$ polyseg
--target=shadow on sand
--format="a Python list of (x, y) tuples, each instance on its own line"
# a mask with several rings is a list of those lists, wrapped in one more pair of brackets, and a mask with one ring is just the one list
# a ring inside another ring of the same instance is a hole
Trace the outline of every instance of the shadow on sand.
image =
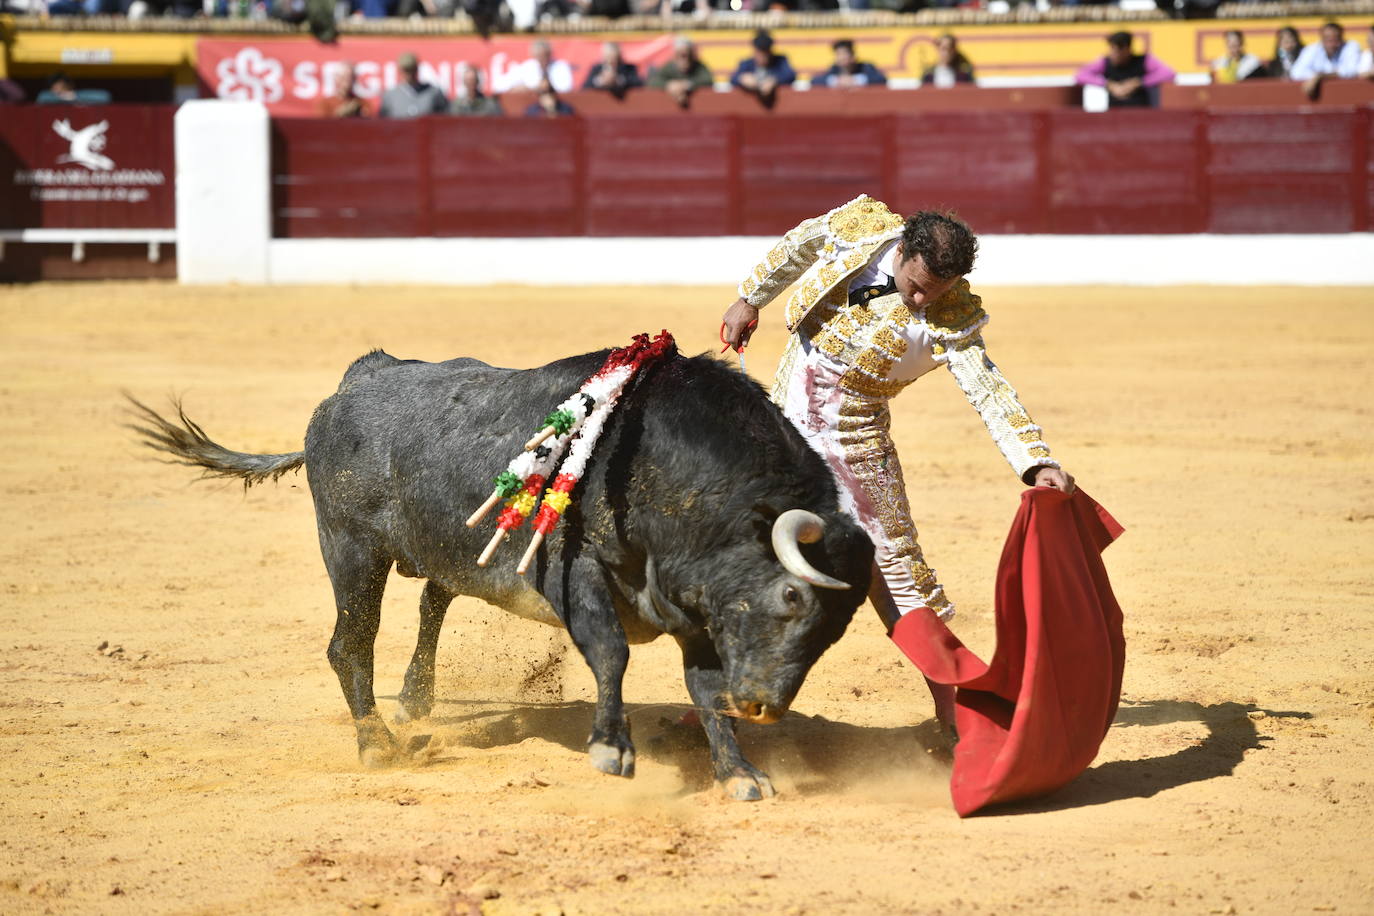
[(1040, 813), (1102, 804), (1133, 798), (1148, 798), (1166, 790), (1193, 783), (1231, 775), (1248, 750), (1263, 748), (1269, 738), (1259, 734), (1251, 713), (1264, 713), (1260, 718), (1282, 718), (1311, 719), (1310, 712), (1269, 710), (1248, 704), (1226, 702), (1210, 705), (1169, 700), (1123, 701), (1111, 728), (1147, 727), (1179, 722), (1200, 722), (1207, 727), (1207, 735), (1168, 755), (1103, 763), (1087, 770), (1068, 786), (1044, 798), (992, 807), (986, 813), (1001, 815)]
[[(1199, 722), (1207, 726), (1206, 736), (1166, 755), (1106, 763), (1090, 768), (1071, 784), (1045, 798), (993, 807), (988, 813), (1006, 815), (1047, 812), (1153, 796), (1170, 788), (1231, 775), (1248, 750), (1264, 747), (1267, 737), (1260, 735), (1251, 714), (1263, 712), (1263, 718), (1312, 718), (1308, 712), (1270, 710), (1231, 701), (1210, 705), (1168, 700), (1124, 701), (1112, 729), (1147, 727), (1179, 722)], [(913, 726), (889, 727), (859, 726), (821, 717), (791, 713), (773, 726), (739, 726), (740, 743), (748, 758), (767, 772), (791, 778), (796, 794), (813, 795), (840, 792), (864, 776), (911, 774), (947, 778), (951, 750), (933, 719)], [(577, 753), (584, 752), (593, 712), (591, 702), (513, 703), (440, 699), (429, 722), (446, 744), (483, 748), (514, 745), (531, 737), (553, 742)], [(640, 758), (676, 768), (685, 794), (708, 789), (712, 781), (707, 745), (700, 727), (681, 722), (692, 707), (678, 704), (632, 705), (627, 708)]]

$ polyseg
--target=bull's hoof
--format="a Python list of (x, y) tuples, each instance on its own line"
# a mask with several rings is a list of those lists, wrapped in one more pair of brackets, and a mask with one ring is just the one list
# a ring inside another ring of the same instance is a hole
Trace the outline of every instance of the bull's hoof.
[(632, 778), (635, 771), (635, 755), (633, 747), (620, 748), (601, 742), (592, 742), (589, 747), (589, 758), (593, 767), (604, 773)]
[(395, 755), (392, 750), (379, 747), (372, 746), (361, 749), (360, 754), (360, 762), (364, 769), (375, 770), (383, 769), (391, 765), (395, 759)]
[(360, 762), (365, 769), (379, 769), (388, 766), (396, 760), (399, 750), (396, 740), (378, 714), (374, 714), (355, 720), (358, 742)]
[(404, 687), (398, 698), (400, 704), (394, 715), (394, 721), (398, 724), (405, 724), (428, 717), (432, 711), (433, 701), (433, 689), (429, 689)]
[(738, 801), (755, 801), (775, 796), (776, 792), (768, 776), (757, 770), (750, 773), (739, 773), (726, 779), (721, 785), (726, 797)]

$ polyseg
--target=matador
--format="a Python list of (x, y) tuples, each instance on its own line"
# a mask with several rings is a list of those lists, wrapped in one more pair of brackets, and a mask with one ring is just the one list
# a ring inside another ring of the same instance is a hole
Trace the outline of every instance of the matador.
[(899, 616), (925, 606), (947, 620), (955, 609), (918, 544), (900, 464), (890, 433), (889, 400), (918, 378), (943, 364), (950, 371), (1017, 476), (1026, 484), (1073, 491), (1073, 478), (1062, 470), (1017, 395), (988, 356), (980, 331), (989, 319), (964, 276), (972, 269), (978, 242), (969, 227), (951, 215), (922, 211), (905, 220), (866, 194), (819, 217), (806, 220), (784, 236), (739, 286), (739, 298), (724, 315), (724, 338), (738, 350), (747, 343), (762, 308), (796, 282), (783, 314), (790, 337), (776, 373), (771, 397), (833, 471), (842, 504), (874, 540), (877, 571), (871, 599), (890, 629)]

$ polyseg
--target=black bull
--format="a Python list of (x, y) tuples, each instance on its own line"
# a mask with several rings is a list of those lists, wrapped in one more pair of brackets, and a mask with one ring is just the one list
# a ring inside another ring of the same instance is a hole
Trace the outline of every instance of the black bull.
[(399, 696), (403, 717), (424, 718), (433, 707), (435, 650), (445, 612), (455, 595), (475, 596), (518, 615), (565, 627), (595, 676), (598, 694), (589, 746), (592, 763), (603, 772), (633, 776), (634, 752), (621, 695), (630, 645), (670, 633), (683, 652), (686, 682), (709, 739), (715, 777), (733, 798), (756, 798), (773, 793), (768, 777), (745, 760), (735, 739), (733, 718), (771, 723), (785, 712), (811, 666), (842, 634), (870, 584), (873, 547), (861, 529), (839, 509), (831, 473), (754, 382), (710, 357), (683, 358), (675, 350), (640, 373), (620, 401), (564, 517), (524, 577), (514, 571), (525, 538), (511, 538), (485, 569), (474, 561), (494, 529), (492, 518), (472, 530), (463, 521), (490, 494), (493, 478), (521, 448), (533, 425), (602, 365), (604, 350), (518, 372), (463, 358), (441, 363), (398, 360), (378, 350), (356, 361), (310, 421), (303, 452), (256, 456), (223, 449), (181, 413), (179, 426), (136, 404), (147, 443), (214, 476), (233, 476), (252, 484), (305, 465), (315, 505), (322, 551), (339, 613), (328, 652), (355, 721), (361, 759), (368, 766), (384, 764), (399, 751), (377, 711), (373, 686), (373, 649), (384, 586), (393, 563), (402, 575), (424, 578), (418, 643)]

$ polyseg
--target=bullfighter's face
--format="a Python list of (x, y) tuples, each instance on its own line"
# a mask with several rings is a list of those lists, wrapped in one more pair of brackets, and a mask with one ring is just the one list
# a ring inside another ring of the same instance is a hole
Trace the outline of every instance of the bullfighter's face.
[(956, 276), (947, 278), (940, 277), (929, 270), (923, 258), (919, 253), (907, 259), (899, 246), (897, 254), (894, 281), (903, 302), (910, 309), (919, 309), (941, 298), (959, 281), (960, 277)]

